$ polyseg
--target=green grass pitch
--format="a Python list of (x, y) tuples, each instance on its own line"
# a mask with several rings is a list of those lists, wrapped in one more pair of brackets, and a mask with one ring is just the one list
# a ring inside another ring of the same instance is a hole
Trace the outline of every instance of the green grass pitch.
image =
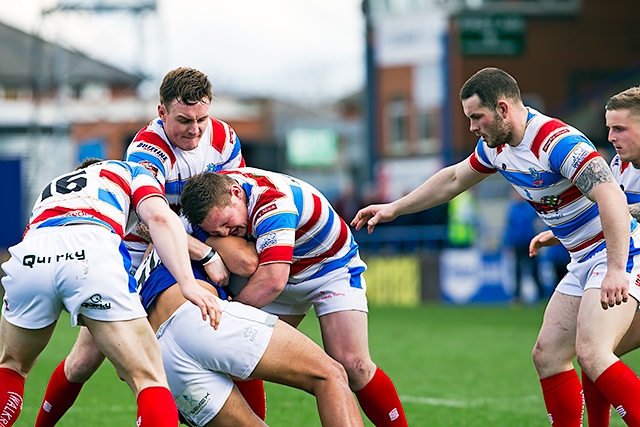
[[(472, 427), (493, 426), (520, 427), (548, 425), (539, 385), (530, 355), (542, 318), (544, 307), (539, 305), (522, 307), (470, 306), (461, 307), (429, 304), (415, 308), (371, 307), (369, 319), (370, 345), (373, 360), (394, 379), (411, 427)], [(84, 387), (77, 402), (58, 425), (71, 427), (134, 426), (136, 406), (132, 393), (118, 378), (110, 364), (105, 363), (98, 372)], [(51, 342), (41, 357), (26, 384), (24, 408), (16, 427), (32, 426), (51, 371), (68, 353), (78, 331), (69, 327), (68, 316), (62, 316)], [(268, 423), (273, 426), (320, 426), (314, 398), (301, 391), (267, 383)], [(311, 312), (299, 328), (318, 342), (320, 337), (317, 321)], [(640, 350), (625, 357), (625, 361), (636, 370), (640, 367)], [(624, 426), (614, 411), (611, 426)], [(371, 423), (365, 419), (365, 426), (372, 427)]]

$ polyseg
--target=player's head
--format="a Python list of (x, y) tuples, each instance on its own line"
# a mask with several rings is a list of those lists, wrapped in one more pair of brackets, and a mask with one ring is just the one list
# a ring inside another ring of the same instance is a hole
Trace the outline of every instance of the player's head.
[(520, 141), (514, 141), (514, 124), (511, 120), (518, 109), (524, 108), (521, 100), (519, 87), (514, 78), (502, 70), (495, 68), (486, 68), (477, 72), (465, 82), (460, 91), (460, 99), (462, 103), (464, 113), (470, 120), (470, 131), (485, 141), (489, 147), (494, 148), (504, 144), (516, 144)]
[(197, 147), (206, 128), (209, 115), (209, 108), (213, 97), (211, 84), (207, 76), (198, 70), (191, 68), (178, 68), (166, 74), (160, 87), (160, 103), (158, 107), (158, 114), (162, 121), (165, 132), (169, 140), (180, 148), (187, 151)]
[(460, 91), (460, 100), (464, 101), (474, 96), (478, 97), (481, 106), (494, 111), (498, 108), (498, 103), (501, 98), (506, 98), (516, 103), (521, 102), (521, 93), (517, 81), (510, 75), (504, 71), (498, 68), (488, 67), (477, 72), (466, 81)]
[(159, 89), (160, 101), (166, 108), (170, 108), (171, 104), (176, 100), (187, 105), (192, 105), (204, 102), (210, 103), (213, 98), (211, 83), (206, 75), (200, 71), (192, 68), (181, 67), (168, 72), (165, 76)]
[(181, 197), (181, 201), (183, 212), (191, 224), (198, 225), (208, 232), (213, 235), (228, 236), (226, 235), (244, 236), (247, 230), (248, 214), (246, 202), (246, 194), (237, 181), (227, 175), (208, 172), (193, 176), (188, 180), (183, 189)]
[(82, 162), (78, 164), (74, 170), (79, 170), (84, 169), (91, 165), (104, 161), (103, 159), (97, 158), (87, 158), (82, 161)]
[(640, 87), (631, 87), (611, 97), (605, 105), (605, 117), (606, 125), (608, 129), (608, 139), (612, 144), (621, 160), (627, 162), (631, 162), (636, 165), (640, 165)]

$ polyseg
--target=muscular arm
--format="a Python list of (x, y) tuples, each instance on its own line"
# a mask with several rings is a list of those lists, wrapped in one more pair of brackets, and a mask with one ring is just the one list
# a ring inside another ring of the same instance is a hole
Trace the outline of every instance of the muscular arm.
[(272, 302), (283, 290), (288, 280), (290, 271), (290, 264), (286, 263), (272, 263), (258, 266), (255, 272), (241, 291), (234, 298), (234, 300), (260, 308)]
[(245, 278), (250, 276), (255, 273), (258, 265), (258, 258), (254, 244), (249, 242), (243, 238), (235, 236), (228, 236), (224, 237), (216, 236), (211, 236), (206, 240), (206, 244), (211, 247), (219, 253), (224, 262), (231, 272)]
[(422, 211), (446, 202), (485, 179), (488, 175), (481, 174), (472, 169), (468, 159), (454, 165), (444, 168), (428, 179), (412, 192), (393, 202), (381, 205), (371, 205), (360, 210), (350, 224), (358, 230), (366, 224), (370, 234), (379, 222), (389, 222), (401, 215)]
[(615, 181), (607, 163), (602, 158), (598, 157), (589, 162), (574, 182), (577, 188), (591, 200), (597, 202), (607, 249), (607, 273), (603, 282), (601, 292), (601, 301), (603, 308), (610, 307), (628, 299), (628, 281), (625, 270), (628, 257), (629, 240), (630, 236), (629, 213), (626, 202), (626, 198), (618, 185)]
[(187, 235), (181, 222), (175, 213), (171, 211), (164, 198), (152, 196), (141, 201), (137, 208), (138, 215), (147, 225), (155, 247), (158, 254), (169, 271), (178, 283), (184, 297), (200, 307), (204, 320), (209, 315), (211, 325), (217, 328), (221, 313), (220, 308), (212, 294), (200, 287), (194, 277), (188, 254)]

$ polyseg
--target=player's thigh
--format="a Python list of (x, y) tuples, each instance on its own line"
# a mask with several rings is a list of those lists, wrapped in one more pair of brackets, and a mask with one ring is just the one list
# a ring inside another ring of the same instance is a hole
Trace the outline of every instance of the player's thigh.
[(601, 350), (608, 353), (613, 351), (629, 328), (637, 311), (637, 301), (632, 296), (627, 303), (604, 310), (601, 305), (601, 293), (599, 288), (591, 288), (584, 291), (577, 322), (577, 350), (579, 355), (583, 351), (593, 352)]
[(325, 350), (332, 357), (342, 362), (346, 359), (357, 357), (364, 361), (370, 360), (368, 345), (368, 313), (357, 310), (345, 310), (327, 314), (319, 317), (319, 321)]
[(3, 317), (0, 320), (0, 344), (2, 349), (0, 356), (0, 365), (11, 368), (27, 376), (37, 360), (38, 356), (47, 345), (55, 328), (55, 323), (41, 329), (34, 330), (21, 328), (10, 323)]
[[(126, 321), (106, 322), (89, 319), (83, 316), (85, 322), (102, 353), (112, 362), (121, 377), (137, 392), (136, 388), (143, 388), (150, 383), (159, 383), (164, 385), (166, 382), (159, 345), (153, 332), (146, 318), (140, 318)], [(132, 378), (138, 385), (134, 388), (131, 382)]]
[(323, 351), (321, 347), (308, 337), (284, 322), (277, 320), (273, 334), (264, 354), (251, 375), (254, 378), (258, 378), (291, 386), (311, 392), (315, 381), (333, 377), (343, 377), (346, 381), (346, 375), (340, 364)]
[(256, 415), (236, 387), (234, 387), (222, 408), (214, 418), (203, 427), (236, 427), (240, 426), (249, 427), (263, 427), (268, 425)]

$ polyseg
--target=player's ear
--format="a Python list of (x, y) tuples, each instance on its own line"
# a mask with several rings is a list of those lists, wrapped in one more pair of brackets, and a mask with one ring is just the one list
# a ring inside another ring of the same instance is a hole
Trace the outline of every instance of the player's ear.
[(498, 101), (497, 109), (497, 113), (501, 115), (505, 119), (509, 110), (509, 105), (506, 100), (502, 99)]
[(242, 198), (243, 192), (242, 188), (237, 184), (232, 184), (229, 189), (231, 197), (232, 196), (236, 196), (234, 197)]

